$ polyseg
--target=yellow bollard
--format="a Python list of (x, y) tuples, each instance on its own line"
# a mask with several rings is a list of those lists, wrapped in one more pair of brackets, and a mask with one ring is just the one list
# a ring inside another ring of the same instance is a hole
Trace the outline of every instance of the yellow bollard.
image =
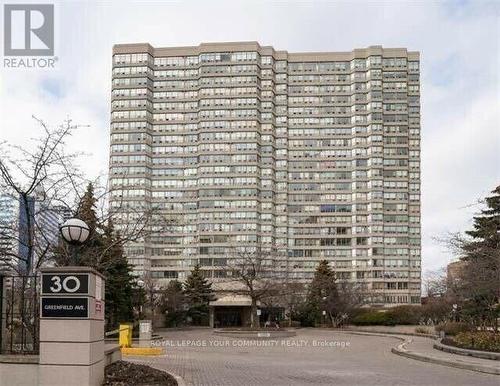
[(119, 346), (122, 347), (131, 347), (132, 345), (132, 324), (128, 323), (126, 324), (120, 324), (119, 327)]

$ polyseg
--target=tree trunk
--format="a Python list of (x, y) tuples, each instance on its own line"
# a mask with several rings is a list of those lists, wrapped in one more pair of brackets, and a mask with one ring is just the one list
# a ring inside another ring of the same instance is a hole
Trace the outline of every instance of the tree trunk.
[(251, 299), (251, 309), (250, 322), (250, 326), (252, 329), (256, 327), (257, 311), (257, 302), (255, 298), (253, 296)]

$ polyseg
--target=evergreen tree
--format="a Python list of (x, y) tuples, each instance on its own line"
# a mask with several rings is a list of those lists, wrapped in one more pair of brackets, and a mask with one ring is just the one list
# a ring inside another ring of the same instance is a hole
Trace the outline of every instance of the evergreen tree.
[(312, 281), (309, 287), (308, 300), (313, 303), (316, 303), (326, 297), (336, 297), (337, 295), (336, 279), (334, 271), (331, 268), (326, 260), (322, 260), (317, 267)]
[(103, 234), (103, 246), (106, 251), (103, 258), (100, 263), (98, 269), (106, 277), (105, 294), (105, 303), (106, 301), (105, 313), (107, 329), (112, 329), (118, 326), (119, 322), (129, 322), (133, 320), (133, 305), (135, 286), (135, 279), (132, 273), (132, 268), (123, 253), (123, 248), (121, 243), (119, 234), (114, 231), (113, 222), (109, 220)]
[(493, 192), (492, 196), (486, 198), (486, 208), (473, 218), (473, 229), (467, 232), (471, 239), (462, 241), (461, 247), (463, 254), (462, 258), (466, 263), (465, 269), (461, 270), (457, 290), (464, 302), (462, 309), (462, 316), (468, 317), (476, 324), (487, 326), (494, 325), (498, 327), (498, 318), (500, 314), (500, 308), (498, 304), (500, 297), (500, 185)]
[(71, 265), (88, 266), (93, 268), (99, 270), (99, 259), (104, 249), (102, 233), (103, 231), (100, 226), (96, 212), (96, 201), (93, 184), (89, 183), (86, 190), (79, 203), (75, 216), (85, 222), (90, 227), (90, 233), (88, 238), (84, 244), (80, 246), (68, 245), (62, 242), (62, 248), (66, 250), (66, 255), (69, 261), (61, 265)]
[(164, 289), (161, 294), (161, 310), (166, 314), (166, 327), (176, 327), (184, 323), (186, 314), (185, 309), (186, 303), (182, 283), (177, 280), (173, 280), (168, 283), (167, 288)]
[(198, 263), (191, 272), (184, 284), (184, 294), (188, 307), (188, 314), (192, 319), (194, 325), (202, 325), (208, 323), (209, 303), (214, 297), (214, 293), (212, 289), (212, 284), (204, 278), (201, 270)]
[(110, 219), (106, 225), (100, 224), (96, 211), (96, 201), (93, 185), (89, 184), (79, 204), (76, 217), (86, 222), (90, 229), (90, 235), (87, 241), (81, 246), (73, 246), (61, 241), (54, 252), (55, 263), (60, 266), (76, 265), (92, 267), (105, 276), (105, 307), (106, 329), (113, 329), (119, 322), (133, 321), (133, 302), (137, 297), (135, 285), (135, 279), (132, 273), (132, 269), (123, 253), (123, 242), (120, 237), (119, 233), (115, 232), (113, 223)]
[(88, 238), (83, 245), (69, 245), (60, 237), (58, 245), (54, 251), (54, 260), (57, 266), (69, 266), (73, 265), (84, 266), (88, 266), (98, 270), (98, 259), (103, 249), (102, 231), (99, 226), (96, 211), (96, 199), (94, 195), (94, 190), (93, 185), (89, 183), (86, 190), (79, 203), (75, 216), (85, 222), (90, 227), (90, 233)]
[(326, 260), (322, 260), (317, 267), (312, 281), (309, 287), (307, 298), (308, 307), (310, 307), (310, 312), (318, 323), (321, 319), (325, 310), (330, 320), (333, 320), (334, 316), (334, 308), (339, 296), (338, 293), (335, 274)]
[(477, 257), (487, 252), (493, 253), (498, 251), (500, 240), (500, 185), (494, 190), (492, 191), (493, 195), (485, 199), (487, 208), (482, 210), (481, 213), (473, 218), (473, 230), (468, 231), (465, 233), (473, 238), (473, 241), (467, 244), (466, 249), (469, 252), (466, 257), (473, 258)]
[(76, 212), (76, 217), (82, 220), (89, 226), (91, 230), (97, 229), (98, 223), (98, 219), (96, 213), (96, 204), (97, 200), (95, 196), (93, 183), (89, 183), (85, 192), (81, 199)]

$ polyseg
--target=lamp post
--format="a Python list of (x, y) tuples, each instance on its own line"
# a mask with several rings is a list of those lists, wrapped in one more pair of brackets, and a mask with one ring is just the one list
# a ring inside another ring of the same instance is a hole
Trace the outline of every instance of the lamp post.
[(83, 244), (88, 238), (90, 234), (90, 229), (88, 225), (83, 221), (77, 218), (70, 218), (63, 223), (60, 227), (60, 233), (63, 239), (70, 245), (71, 255), (71, 264), (76, 266), (77, 262), (76, 253), (75, 247)]
[[(146, 283), (141, 279), (139, 279), (138, 281), (137, 279), (137, 284), (140, 288), (140, 291), (143, 291)], [(143, 312), (143, 309), (142, 300), (140, 305), (139, 303), (138, 318), (140, 319)], [(141, 300), (143, 299), (138, 299)]]
[(458, 308), (458, 304), (454, 304), (453, 303), (452, 308), (453, 321), (456, 322), (458, 321), (458, 313), (457, 315)]
[(323, 324), (325, 327), (326, 323), (326, 304), (327, 296), (323, 296), (322, 298), (323, 302), (323, 306), (324, 310), (322, 312), (323, 320)]

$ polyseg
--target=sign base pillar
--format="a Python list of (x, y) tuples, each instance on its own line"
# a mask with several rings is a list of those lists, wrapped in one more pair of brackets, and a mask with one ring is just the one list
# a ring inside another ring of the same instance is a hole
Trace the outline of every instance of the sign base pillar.
[(76, 386), (87, 385), (98, 386), (103, 383), (105, 362), (104, 349), (104, 278), (96, 271), (87, 267), (62, 267), (42, 269), (42, 288), (40, 330), (39, 385), (44, 386), (64, 384), (66, 386)]

